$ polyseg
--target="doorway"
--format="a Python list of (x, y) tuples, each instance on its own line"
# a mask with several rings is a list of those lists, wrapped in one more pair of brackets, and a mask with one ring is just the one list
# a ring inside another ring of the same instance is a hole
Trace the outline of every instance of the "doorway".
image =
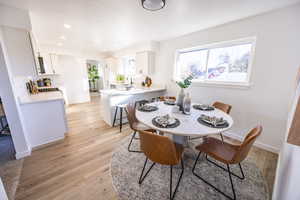
[(89, 87), (90, 95), (93, 96), (99, 96), (100, 94), (100, 89), (101, 91), (104, 87), (104, 75), (102, 63), (101, 61), (93, 60), (87, 60), (87, 67), (89, 83)]

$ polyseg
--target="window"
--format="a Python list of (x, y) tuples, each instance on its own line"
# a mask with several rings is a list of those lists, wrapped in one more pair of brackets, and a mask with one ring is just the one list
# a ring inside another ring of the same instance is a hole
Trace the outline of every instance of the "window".
[(136, 64), (135, 57), (131, 56), (124, 56), (126, 57), (122, 57), (122, 68), (121, 73), (127, 76), (132, 76), (136, 74)]
[(245, 39), (241, 40), (233, 41), (193, 48), (180, 50), (176, 51), (176, 64), (174, 76), (175, 80), (180, 80), (192, 74), (194, 78), (193, 82), (198, 82), (218, 84), (247, 85), (249, 85), (251, 66), (251, 60), (252, 60), (255, 43), (255, 38)]

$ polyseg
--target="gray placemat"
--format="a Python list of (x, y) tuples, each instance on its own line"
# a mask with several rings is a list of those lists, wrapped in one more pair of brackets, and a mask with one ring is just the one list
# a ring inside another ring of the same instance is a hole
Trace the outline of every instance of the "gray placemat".
[(164, 102), (165, 105), (169, 105), (174, 106), (176, 103), (175, 102), (173, 103), (165, 101)]
[(213, 111), (215, 108), (212, 106), (210, 106), (206, 109), (202, 109), (204, 108), (199, 107), (199, 105), (193, 105), (193, 108), (197, 110), (206, 111)]
[(176, 122), (174, 124), (166, 125), (168, 126), (163, 126), (158, 123), (157, 123), (155, 119), (159, 117), (159, 116), (156, 117), (152, 119), (152, 124), (159, 128), (175, 128), (179, 126), (180, 125), (180, 121), (176, 118), (175, 117)]
[(202, 120), (202, 119), (200, 116), (197, 120), (200, 124), (213, 128), (227, 128), (229, 125), (230, 124), (226, 121), (224, 124), (218, 125), (215, 126)]
[(158, 109), (158, 107), (154, 106), (149, 106), (151, 109), (148, 110), (147, 108), (147, 110), (143, 109), (143, 105), (142, 107), (139, 107), (138, 110), (142, 112), (151, 112), (159, 110)]

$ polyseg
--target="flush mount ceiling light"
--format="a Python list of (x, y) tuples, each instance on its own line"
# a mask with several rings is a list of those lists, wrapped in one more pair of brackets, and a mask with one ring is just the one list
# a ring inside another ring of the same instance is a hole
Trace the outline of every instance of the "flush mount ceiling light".
[(165, 0), (141, 0), (142, 5), (144, 9), (152, 11), (156, 11), (161, 9), (165, 7)]
[(72, 26), (68, 24), (64, 24), (64, 26), (66, 29), (70, 29), (71, 27)]

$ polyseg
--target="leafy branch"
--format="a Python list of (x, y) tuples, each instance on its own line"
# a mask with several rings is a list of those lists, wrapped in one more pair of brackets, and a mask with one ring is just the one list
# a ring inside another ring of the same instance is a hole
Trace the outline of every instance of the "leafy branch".
[(190, 75), (182, 81), (178, 81), (176, 82), (179, 87), (183, 88), (187, 88), (191, 85), (193, 77), (194, 76)]

